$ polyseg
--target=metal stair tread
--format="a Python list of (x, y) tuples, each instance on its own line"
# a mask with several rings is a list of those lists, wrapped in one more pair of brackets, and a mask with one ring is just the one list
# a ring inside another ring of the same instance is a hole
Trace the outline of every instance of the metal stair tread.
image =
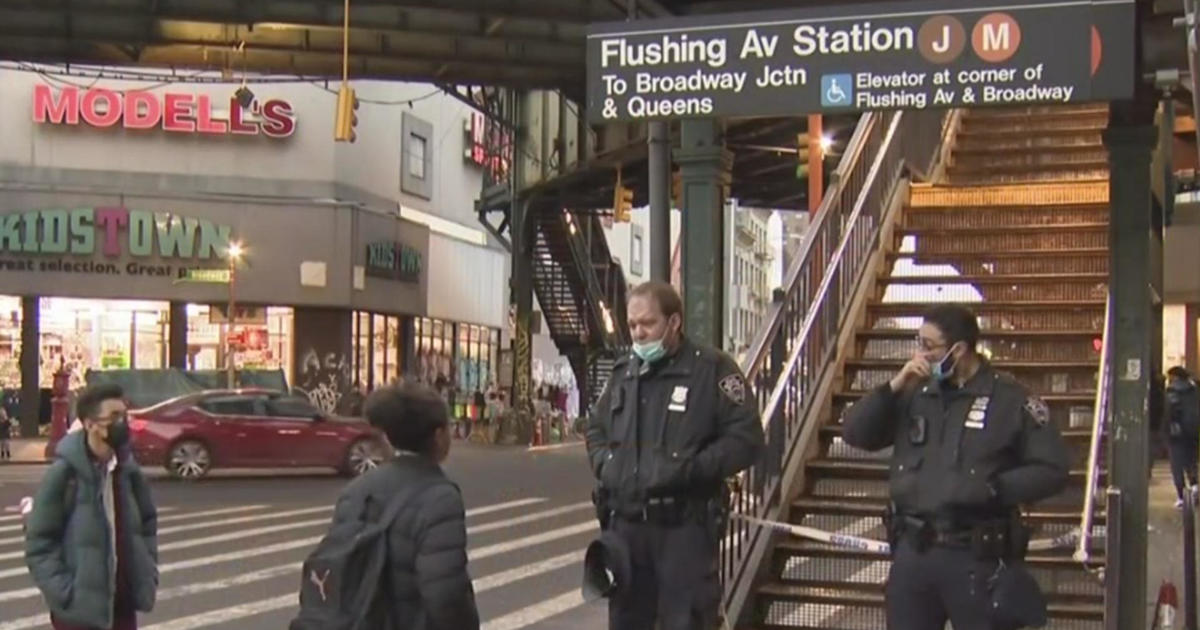
[[(904, 259), (928, 260), (947, 259), (961, 259), (965, 260), (978, 259), (996, 259), (1042, 257), (1052, 258), (1059, 257), (1092, 256), (1104, 256), (1106, 260), (1110, 252), (1109, 248), (1081, 248), (1027, 249), (1008, 249), (997, 252), (981, 252), (977, 250), (972, 250), (957, 252), (940, 252), (930, 253), (889, 251), (886, 256), (889, 260)], [(994, 229), (1002, 230), (1007, 228), (1003, 226), (998, 226)]]
[[(1096, 395), (1094, 391), (1079, 391), (1081, 392), (1058, 393), (1042, 393), (1038, 395), (1044, 402), (1051, 403), (1090, 403), (1094, 402)], [(871, 392), (860, 390), (843, 390), (835, 393), (835, 398), (841, 400), (857, 400)]]
[[(958, 132), (958, 137), (964, 139), (984, 137), (1006, 136), (1043, 135), (1054, 136), (1094, 134), (1100, 135), (1107, 126), (1107, 122), (1094, 125), (1079, 125), (1056, 127), (1039, 127), (1031, 128), (1027, 125), (1023, 128), (1012, 128), (1021, 126), (1012, 124), (1003, 125), (991, 121), (990, 125), (965, 125)], [(1035, 152), (1042, 147), (1027, 147), (1028, 151)]]
[[(1092, 432), (1088, 429), (1060, 429), (1060, 433), (1064, 439), (1071, 440), (1079, 440), (1090, 439)], [(838, 423), (831, 423), (824, 425), (821, 429), (822, 437), (827, 439), (840, 438), (842, 434), (842, 426)]]
[[(1025, 368), (1034, 369), (1049, 369), (1092, 368), (1098, 367), (1098, 359), (1082, 361), (1077, 360), (1069, 361), (1041, 361), (1019, 360), (993, 361), (992, 364), (999, 369)], [(846, 361), (847, 367), (866, 368), (893, 368), (897, 371), (907, 362), (906, 358), (889, 359), (853, 358)]]
[[(807, 514), (832, 514), (864, 516), (868, 517), (881, 515), (885, 508), (885, 500), (868, 497), (827, 497), (808, 495), (792, 500), (791, 508)], [(1062, 510), (1040, 509), (1036, 508), (1025, 513), (1026, 518), (1032, 521), (1059, 523), (1075, 523), (1079, 521), (1079, 510)], [(1102, 523), (1105, 519), (1105, 512), (1099, 509), (1096, 513), (1096, 523)]]
[[(880, 584), (864, 584), (857, 587), (842, 583), (838, 586), (792, 583), (781, 580), (771, 580), (760, 585), (758, 591), (760, 595), (770, 598), (820, 603), (829, 603), (856, 606), (866, 606), (882, 608), (884, 604), (884, 594)], [(1099, 602), (1079, 603), (1056, 601), (1053, 593), (1047, 593), (1047, 604), (1048, 612), (1051, 617), (1060, 617), (1097, 618), (1103, 615), (1103, 607)]]
[[(842, 558), (863, 561), (890, 561), (889, 555), (885, 553), (849, 547), (834, 546), (796, 537), (782, 537), (776, 545), (776, 550), (786, 555), (828, 558)], [(1072, 556), (1074, 548), (1058, 550), (1056, 554), (1042, 551), (1030, 552), (1025, 560), (1031, 567), (1055, 569), (1075, 568), (1080, 565)], [(1097, 562), (1103, 562), (1105, 556), (1103, 550), (1098, 550), (1090, 554), (1090, 558)]]
[(1027, 147), (1000, 146), (998, 147), (978, 146), (956, 147), (954, 151), (956, 156), (964, 155), (972, 158), (985, 155), (1018, 153), (1027, 155), (1033, 151), (1040, 153), (1063, 153), (1105, 150), (1102, 140), (1098, 139), (1094, 142), (1040, 146), (1035, 148)]
[(991, 226), (983, 227), (915, 227), (901, 226), (896, 230), (897, 235), (927, 236), (931, 235), (994, 234), (999, 230), (1007, 233), (1016, 232), (1020, 233), (1053, 231), (1058, 232), (1085, 232), (1106, 230), (1110, 227), (1108, 221), (1094, 221), (1096, 222), (1049, 224), (1042, 225), (1034, 224), (1028, 224), (1006, 225), (1002, 227)]
[[(833, 457), (817, 457), (806, 462), (809, 468), (821, 469), (827, 472), (835, 472), (851, 478), (884, 478), (888, 474), (890, 465), (887, 460), (877, 459)], [(1069, 477), (1083, 479), (1086, 475), (1086, 471), (1082, 469), (1072, 469), (1069, 473)]]
[[(1027, 310), (1052, 310), (1097, 308), (1103, 311), (1106, 301), (1102, 298), (1083, 300), (1003, 300), (982, 302), (971, 305), (976, 308)], [(932, 304), (928, 300), (917, 302), (897, 302), (883, 303), (876, 301), (868, 304), (869, 311), (875, 313), (882, 311), (895, 311), (903, 313), (911, 313), (915, 307), (928, 307)]]
[[(1066, 330), (1062, 329), (1046, 330), (1019, 330), (997, 329), (981, 329), (980, 334), (980, 339), (985, 340), (992, 338), (1019, 338), (1040, 340), (1044, 339), (1055, 340), (1062, 337), (1080, 337), (1093, 338), (1104, 331), (1093, 329), (1080, 329)], [(918, 329), (910, 328), (871, 329), (861, 328), (856, 331), (856, 336), (860, 337), (882, 339), (897, 339), (908, 340), (915, 339), (918, 333)]]
[(1001, 283), (1007, 284), (1016, 283), (1034, 283), (1082, 281), (1108, 281), (1109, 273), (1081, 272), (1074, 273), (1040, 273), (1018, 274), (971, 274), (949, 275), (883, 275), (877, 276), (878, 282), (890, 284), (924, 284)]
[(983, 163), (979, 164), (961, 163), (953, 164), (947, 167), (947, 172), (951, 174), (968, 174), (983, 173), (987, 174), (1006, 173), (1042, 172), (1053, 170), (1093, 170), (1106, 169), (1111, 166), (1107, 160), (1083, 160), (1077, 161), (1044, 162), (1035, 164), (1024, 163), (992, 164)]

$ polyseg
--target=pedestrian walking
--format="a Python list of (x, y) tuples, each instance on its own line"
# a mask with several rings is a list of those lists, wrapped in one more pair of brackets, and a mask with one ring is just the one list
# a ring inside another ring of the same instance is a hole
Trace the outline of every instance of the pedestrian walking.
[(124, 393), (118, 385), (100, 385), (83, 390), (76, 404), (83, 429), (63, 436), (56, 448), (56, 454), (39, 487), (26, 520), (25, 561), (49, 609), (54, 630), (137, 630), (137, 612), (149, 612), (155, 604), (158, 584), (157, 551), (157, 512), (146, 479), (131, 455)]
[(606, 388), (592, 410), (587, 429), (587, 451), (599, 488), (596, 500), (603, 528), (629, 550), (631, 573), (628, 583), (610, 595), (608, 624), (612, 630), (709, 630), (716, 627), (721, 590), (718, 578), (718, 546), (729, 515), (725, 479), (749, 467), (758, 457), (765, 442), (756, 401), (736, 363), (726, 354), (688, 339), (682, 330), (682, 301), (671, 284), (651, 282), (632, 289), (627, 305), (628, 323), (634, 343), (633, 354), (618, 360)]
[(13, 430), (13, 424), (7, 412), (0, 406), (0, 460), (6, 461), (11, 459), (11, 437)]
[(1200, 448), (1200, 391), (1189, 372), (1180, 366), (1170, 368), (1167, 375), (1168, 381), (1166, 388), (1166, 408), (1167, 416), (1165, 424), (1169, 458), (1173, 480), (1177, 495), (1176, 508), (1183, 508), (1185, 486), (1197, 484), (1197, 461)]
[(369, 423), (383, 430), (396, 453), (395, 458), (353, 481), (339, 496), (330, 530), (304, 565), (300, 593), (301, 610), (289, 630), (402, 630), (412, 628), (427, 630), (478, 630), (480, 625), (471, 579), (467, 570), (465, 510), (459, 487), (447, 478), (440, 465), (450, 452), (452, 430), (446, 402), (436, 391), (416, 383), (379, 388), (366, 397), (364, 412)]
[(997, 372), (976, 350), (980, 332), (975, 314), (958, 305), (941, 305), (929, 310), (919, 331), (916, 352), (892, 380), (877, 387), (847, 411), (843, 424), (843, 441), (853, 446), (874, 452), (892, 446), (890, 509), (885, 519), (894, 556), (884, 594), (889, 630), (942, 630), (948, 619), (955, 628), (982, 630), (1011, 630), (1045, 621), (1045, 601), (1023, 563), (1031, 531), (1021, 521), (1018, 507), (1058, 494), (1068, 483), (1069, 454), (1044, 402), (1015, 379)]

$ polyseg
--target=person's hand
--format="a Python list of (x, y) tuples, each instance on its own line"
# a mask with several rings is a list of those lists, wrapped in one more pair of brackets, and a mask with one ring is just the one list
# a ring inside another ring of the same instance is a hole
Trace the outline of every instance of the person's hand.
[(890, 387), (892, 391), (897, 393), (914, 383), (929, 377), (931, 373), (931, 367), (929, 362), (922, 354), (917, 354), (904, 365), (900, 371), (890, 382)]

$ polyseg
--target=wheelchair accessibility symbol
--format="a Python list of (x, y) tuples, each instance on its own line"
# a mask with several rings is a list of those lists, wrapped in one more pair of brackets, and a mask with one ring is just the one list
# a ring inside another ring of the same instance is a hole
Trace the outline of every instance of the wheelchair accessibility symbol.
[(821, 105), (827, 107), (840, 107), (851, 106), (853, 98), (852, 76), (848, 74), (837, 74), (833, 75), (823, 75), (821, 79)]

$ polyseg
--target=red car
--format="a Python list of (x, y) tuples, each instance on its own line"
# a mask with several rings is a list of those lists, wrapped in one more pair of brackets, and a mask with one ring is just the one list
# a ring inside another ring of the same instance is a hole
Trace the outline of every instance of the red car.
[(146, 408), (128, 412), (132, 447), (137, 461), (145, 466), (163, 465), (175, 478), (196, 479), (204, 476), (214, 467), (332, 467), (349, 476), (360, 475), (378, 465), (391, 452), (383, 433), (360, 419), (336, 417), (319, 410), (302, 396), (261, 389), (214, 390), (180, 396)]

